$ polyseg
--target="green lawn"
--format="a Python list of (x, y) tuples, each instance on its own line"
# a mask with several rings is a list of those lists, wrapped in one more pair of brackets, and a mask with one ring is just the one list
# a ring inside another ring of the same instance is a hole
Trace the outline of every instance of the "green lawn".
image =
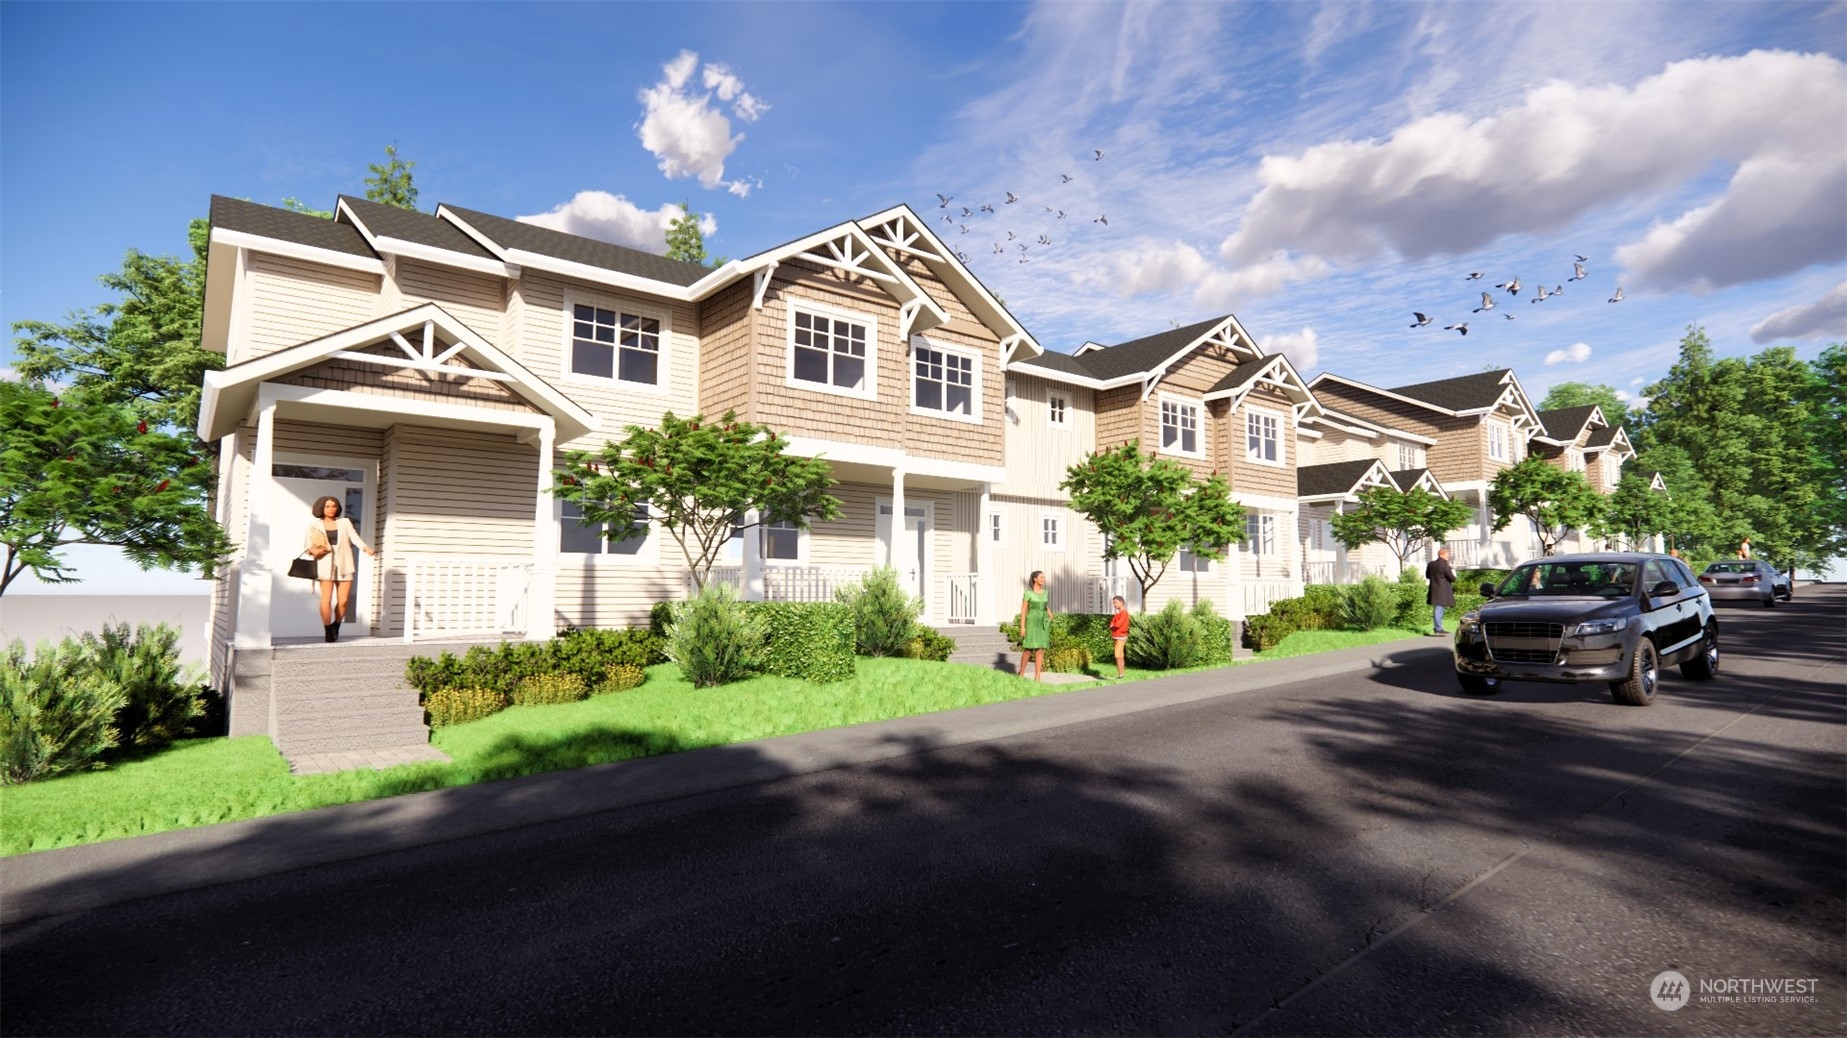
[[(693, 689), (670, 663), (650, 668), (648, 682), (638, 689), (565, 705), (512, 708), (478, 722), (435, 731), (431, 742), (450, 756), (452, 763), (410, 765), (381, 771), (362, 769), (327, 775), (293, 776), (267, 736), (187, 740), (152, 756), (21, 786), (0, 787), (0, 856), (443, 788), (1092, 687), (1094, 683), (1040, 684), (982, 667), (898, 659), (859, 659), (853, 680), (826, 685), (768, 676), (716, 688)], [(1414, 637), (1415, 632), (1388, 629), (1374, 632), (1298, 631), (1256, 661)], [(1089, 673), (1113, 679), (1113, 660), (1094, 664)], [(1124, 680), (1145, 680), (1165, 673), (1130, 668)]]

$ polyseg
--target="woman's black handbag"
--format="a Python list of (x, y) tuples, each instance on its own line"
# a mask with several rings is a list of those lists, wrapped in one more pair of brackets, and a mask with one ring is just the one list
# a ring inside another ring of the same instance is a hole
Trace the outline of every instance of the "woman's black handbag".
[(305, 553), (293, 560), (289, 568), (289, 576), (297, 578), (314, 579), (318, 577), (318, 568), (317, 561), (309, 557)]

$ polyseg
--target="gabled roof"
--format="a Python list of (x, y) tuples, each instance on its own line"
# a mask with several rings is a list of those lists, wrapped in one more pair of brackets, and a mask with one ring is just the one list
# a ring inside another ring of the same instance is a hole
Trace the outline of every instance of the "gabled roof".
[(214, 194), (210, 200), (209, 221), (212, 228), (319, 249), (375, 261), (377, 257), (360, 233), (352, 226), (318, 217)]
[[(1087, 342), (1077, 353), (1058, 355), (1048, 351), (1044, 356), (1021, 362), (1026, 369), (1036, 366), (1049, 369), (1052, 377), (1064, 376), (1096, 388), (1110, 388), (1152, 378), (1201, 346), (1228, 351), (1241, 364), (1262, 357), (1253, 340), (1231, 314), (1106, 347)], [(1063, 358), (1051, 361), (1044, 358), (1054, 356)]]
[(1536, 412), (1541, 424), (1543, 436), (1555, 442), (1568, 445), (1574, 443), (1587, 424), (1594, 424), (1599, 427), (1608, 427), (1599, 405), (1589, 405)]
[(1023, 373), (1044, 375), (1054, 373), (1086, 380), (1094, 380), (1094, 376), (1083, 364), (1081, 358), (1065, 353), (1048, 350), (1037, 356), (1021, 360), (1014, 367)]
[(1586, 453), (1608, 450), (1622, 457), (1633, 457), (1635, 452), (1625, 430), (1616, 426), (1607, 426), (1594, 430), (1590, 435), (1584, 448)]
[(1388, 485), (1392, 482), (1383, 465), (1377, 458), (1306, 466), (1297, 469), (1298, 498), (1325, 498), (1353, 496), (1369, 485)]
[(1269, 365), (1273, 357), (1258, 357), (1235, 368), (1211, 387), (1207, 392), (1208, 397), (1218, 394), (1236, 391), (1259, 376)]
[(1363, 419), (1341, 410), (1327, 406), (1323, 402), (1322, 407), (1323, 416), (1332, 424), (1348, 426), (1365, 432), (1387, 435), (1433, 447), (1439, 441), (1435, 438), (1392, 427), (1385, 426)]
[(516, 263), (507, 253), (521, 252), (687, 288), (715, 271), (699, 264), (670, 259), (664, 256), (455, 206), (444, 204), (438, 206), (437, 215), (453, 220), (500, 259)]
[(1416, 468), (1412, 469), (1391, 471), (1389, 475), (1401, 491), (1406, 493), (1415, 488), (1420, 488), (1446, 499), (1450, 496), (1429, 468)]
[[(901, 204), (855, 222), (878, 246), (918, 260), (963, 303), (978, 320), (999, 335), (1004, 363), (1010, 366), (1018, 355), (1014, 352), (1022, 346), (1034, 358), (1046, 352), (1031, 334), (967, 267), (958, 256), (936, 233), (933, 228), (907, 205)], [(949, 317), (945, 311), (942, 319), (946, 323)]]
[(391, 251), (389, 247), (379, 248), (379, 242), (401, 242), (438, 250), (471, 260), (494, 260), (493, 254), (449, 221), (436, 216), (341, 194), (336, 203), (335, 222), (350, 224), (358, 228), (378, 251)]
[(1510, 369), (1500, 369), (1460, 377), (1413, 384), (1392, 388), (1394, 393), (1456, 412), (1491, 408), (1498, 402), (1505, 391), (1506, 380), (1512, 373)]

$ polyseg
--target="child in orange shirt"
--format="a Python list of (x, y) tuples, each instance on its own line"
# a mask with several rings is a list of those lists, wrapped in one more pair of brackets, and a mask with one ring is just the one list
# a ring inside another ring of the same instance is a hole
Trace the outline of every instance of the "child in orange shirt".
[(1114, 610), (1110, 623), (1110, 633), (1112, 638), (1118, 679), (1125, 677), (1124, 664), (1125, 647), (1129, 631), (1130, 619), (1123, 596), (1113, 596), (1112, 603)]

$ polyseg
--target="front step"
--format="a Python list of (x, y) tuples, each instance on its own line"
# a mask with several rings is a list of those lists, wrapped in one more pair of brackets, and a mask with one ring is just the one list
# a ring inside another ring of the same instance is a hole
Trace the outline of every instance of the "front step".
[(1017, 668), (1018, 653), (1004, 635), (993, 625), (953, 625), (934, 628), (937, 632), (956, 641), (956, 648), (949, 657), (949, 661), (987, 667), (1011, 672)]
[(324, 761), (339, 759), (340, 755), (428, 747), (430, 736), (418, 694), (403, 678), (408, 659), (441, 651), (427, 645), (407, 645), (400, 642), (362, 641), (284, 646), (273, 650), (271, 687), (273, 719), (271, 735), (279, 750), (294, 763), (311, 754)]

